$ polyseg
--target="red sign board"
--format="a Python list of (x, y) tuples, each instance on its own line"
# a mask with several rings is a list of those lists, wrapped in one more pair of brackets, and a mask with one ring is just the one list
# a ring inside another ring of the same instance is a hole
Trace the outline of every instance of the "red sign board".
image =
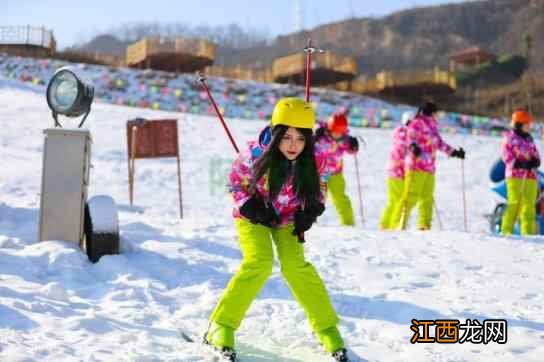
[[(127, 145), (129, 158), (148, 158), (171, 157), (178, 157), (178, 137), (177, 120), (154, 120), (150, 121), (138, 120), (127, 121)], [(133, 144), (133, 137), (135, 137), (135, 141)]]
[(181, 173), (178, 140), (178, 133), (177, 120), (173, 119), (157, 120), (151, 120), (137, 119), (128, 121), (126, 126), (127, 138), (129, 189), (129, 194), (130, 204), (133, 204), (135, 166), (135, 159), (150, 158), (154, 158), (177, 157), (178, 188), (180, 209), (180, 217), (183, 218), (181, 186)]

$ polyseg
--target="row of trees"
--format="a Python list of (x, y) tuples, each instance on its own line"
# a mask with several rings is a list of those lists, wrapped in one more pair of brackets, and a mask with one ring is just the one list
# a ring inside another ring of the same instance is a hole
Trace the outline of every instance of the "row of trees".
[(120, 25), (109, 30), (105, 33), (113, 34), (122, 41), (130, 43), (145, 37), (153, 36), (172, 37), (176, 36), (205, 38), (220, 45), (222, 47), (240, 49), (248, 48), (265, 45), (271, 42), (271, 38), (266, 30), (253, 28), (252, 27), (244, 28), (237, 24), (222, 25), (214, 26), (205, 25), (193, 26), (181, 23), (148, 23), (140, 22)]

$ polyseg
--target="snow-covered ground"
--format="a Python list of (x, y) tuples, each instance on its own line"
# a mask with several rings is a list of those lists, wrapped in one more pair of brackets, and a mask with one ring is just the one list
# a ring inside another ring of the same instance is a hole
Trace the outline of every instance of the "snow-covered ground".
[[(93, 134), (93, 165), (89, 195), (108, 194), (118, 202), (122, 254), (103, 257), (98, 264), (91, 264), (75, 245), (62, 241), (36, 242), (44, 129), (53, 125), (42, 90), (0, 80), (0, 361), (207, 361), (198, 345), (181, 342), (179, 327), (200, 337), (206, 328), (208, 315), (241, 259), (231, 216), (231, 204), (223, 179), (235, 154), (217, 119), (99, 104), (95, 104), (86, 124)], [(444, 229), (440, 231), (436, 222), (431, 232), (377, 232), (378, 217), (385, 199), (385, 166), (390, 145), (391, 131), (356, 129), (352, 132), (365, 138), (367, 145), (359, 155), (365, 223), (353, 228), (341, 228), (330, 204), (317, 226), (307, 233), (306, 255), (322, 275), (342, 321), (340, 328), (350, 349), (366, 361), (542, 361), (544, 354), (544, 238), (500, 238), (488, 235), (486, 214), (491, 212), (493, 204), (487, 177), (489, 165), (498, 157), (499, 138), (444, 135), (449, 144), (465, 147), (469, 158), (465, 161), (469, 233), (463, 232), (463, 212), (461, 186), (461, 163), (455, 159), (439, 158), (436, 199)], [(321, 352), (302, 311), (294, 301), (277, 267), (236, 335), (242, 361), (315, 361)], [(128, 196), (125, 122), (136, 116), (179, 119), (182, 165), (184, 220), (179, 220), (175, 159), (140, 160), (136, 162), (135, 207), (129, 206)], [(480, 320), (502, 318), (508, 320), (508, 342), (504, 344), (411, 344), (411, 320), (458, 319), (463, 322), (468, 318)], [(265, 123), (256, 121), (227, 120), (240, 147), (255, 136)], [(352, 200), (358, 212), (357, 185), (353, 158), (347, 158), (345, 168)]]

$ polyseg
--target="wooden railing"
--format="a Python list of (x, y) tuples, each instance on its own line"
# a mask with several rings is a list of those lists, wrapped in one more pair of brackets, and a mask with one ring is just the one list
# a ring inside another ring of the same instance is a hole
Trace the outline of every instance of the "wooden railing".
[(52, 31), (47, 30), (43, 27), (33, 27), (28, 25), (26, 26), (0, 26), (0, 45), (30, 45), (44, 47), (54, 52), (56, 49), (56, 42), (54, 37)]
[(227, 78), (245, 80), (251, 80), (255, 81), (268, 83), (273, 81), (272, 74), (270, 70), (259, 70), (243, 67), (239, 65), (237, 66), (231, 67), (211, 66), (206, 68), (204, 72), (207, 75)]

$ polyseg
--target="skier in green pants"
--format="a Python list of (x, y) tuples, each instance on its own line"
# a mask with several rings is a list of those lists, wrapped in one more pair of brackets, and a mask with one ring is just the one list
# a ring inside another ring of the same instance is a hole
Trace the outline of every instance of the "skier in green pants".
[(206, 342), (222, 352), (234, 353), (235, 343), (235, 334), (252, 302), (257, 296), (272, 272), (274, 243), (281, 266), (281, 271), (294, 297), (306, 313), (311, 327), (325, 349), (338, 361), (348, 361), (347, 352), (337, 326), (339, 320), (321, 278), (313, 266), (304, 259), (303, 233), (308, 230), (324, 210), (324, 184), (320, 176), (326, 172), (325, 156), (315, 152), (312, 140), (312, 132), (315, 122), (315, 114), (311, 104), (296, 98), (283, 98), (276, 105), (272, 115), (270, 143), (265, 146), (258, 142), (250, 142), (248, 152), (243, 152), (234, 162), (229, 178), (231, 192), (235, 203), (234, 212), (235, 223), (239, 238), (243, 259), (238, 271), (232, 278), (210, 317), (210, 325), (205, 337)]
[(327, 187), (332, 201), (340, 218), (340, 224), (347, 226), (353, 226), (355, 223), (353, 210), (351, 201), (346, 193), (346, 184), (343, 172), (343, 157), (345, 153), (354, 154), (358, 151), (359, 147), (357, 138), (349, 135), (347, 116), (345, 112), (336, 112), (330, 118), (327, 123), (321, 123), (316, 132), (315, 148), (320, 153), (327, 154), (327, 167), (329, 171), (327, 178)]

